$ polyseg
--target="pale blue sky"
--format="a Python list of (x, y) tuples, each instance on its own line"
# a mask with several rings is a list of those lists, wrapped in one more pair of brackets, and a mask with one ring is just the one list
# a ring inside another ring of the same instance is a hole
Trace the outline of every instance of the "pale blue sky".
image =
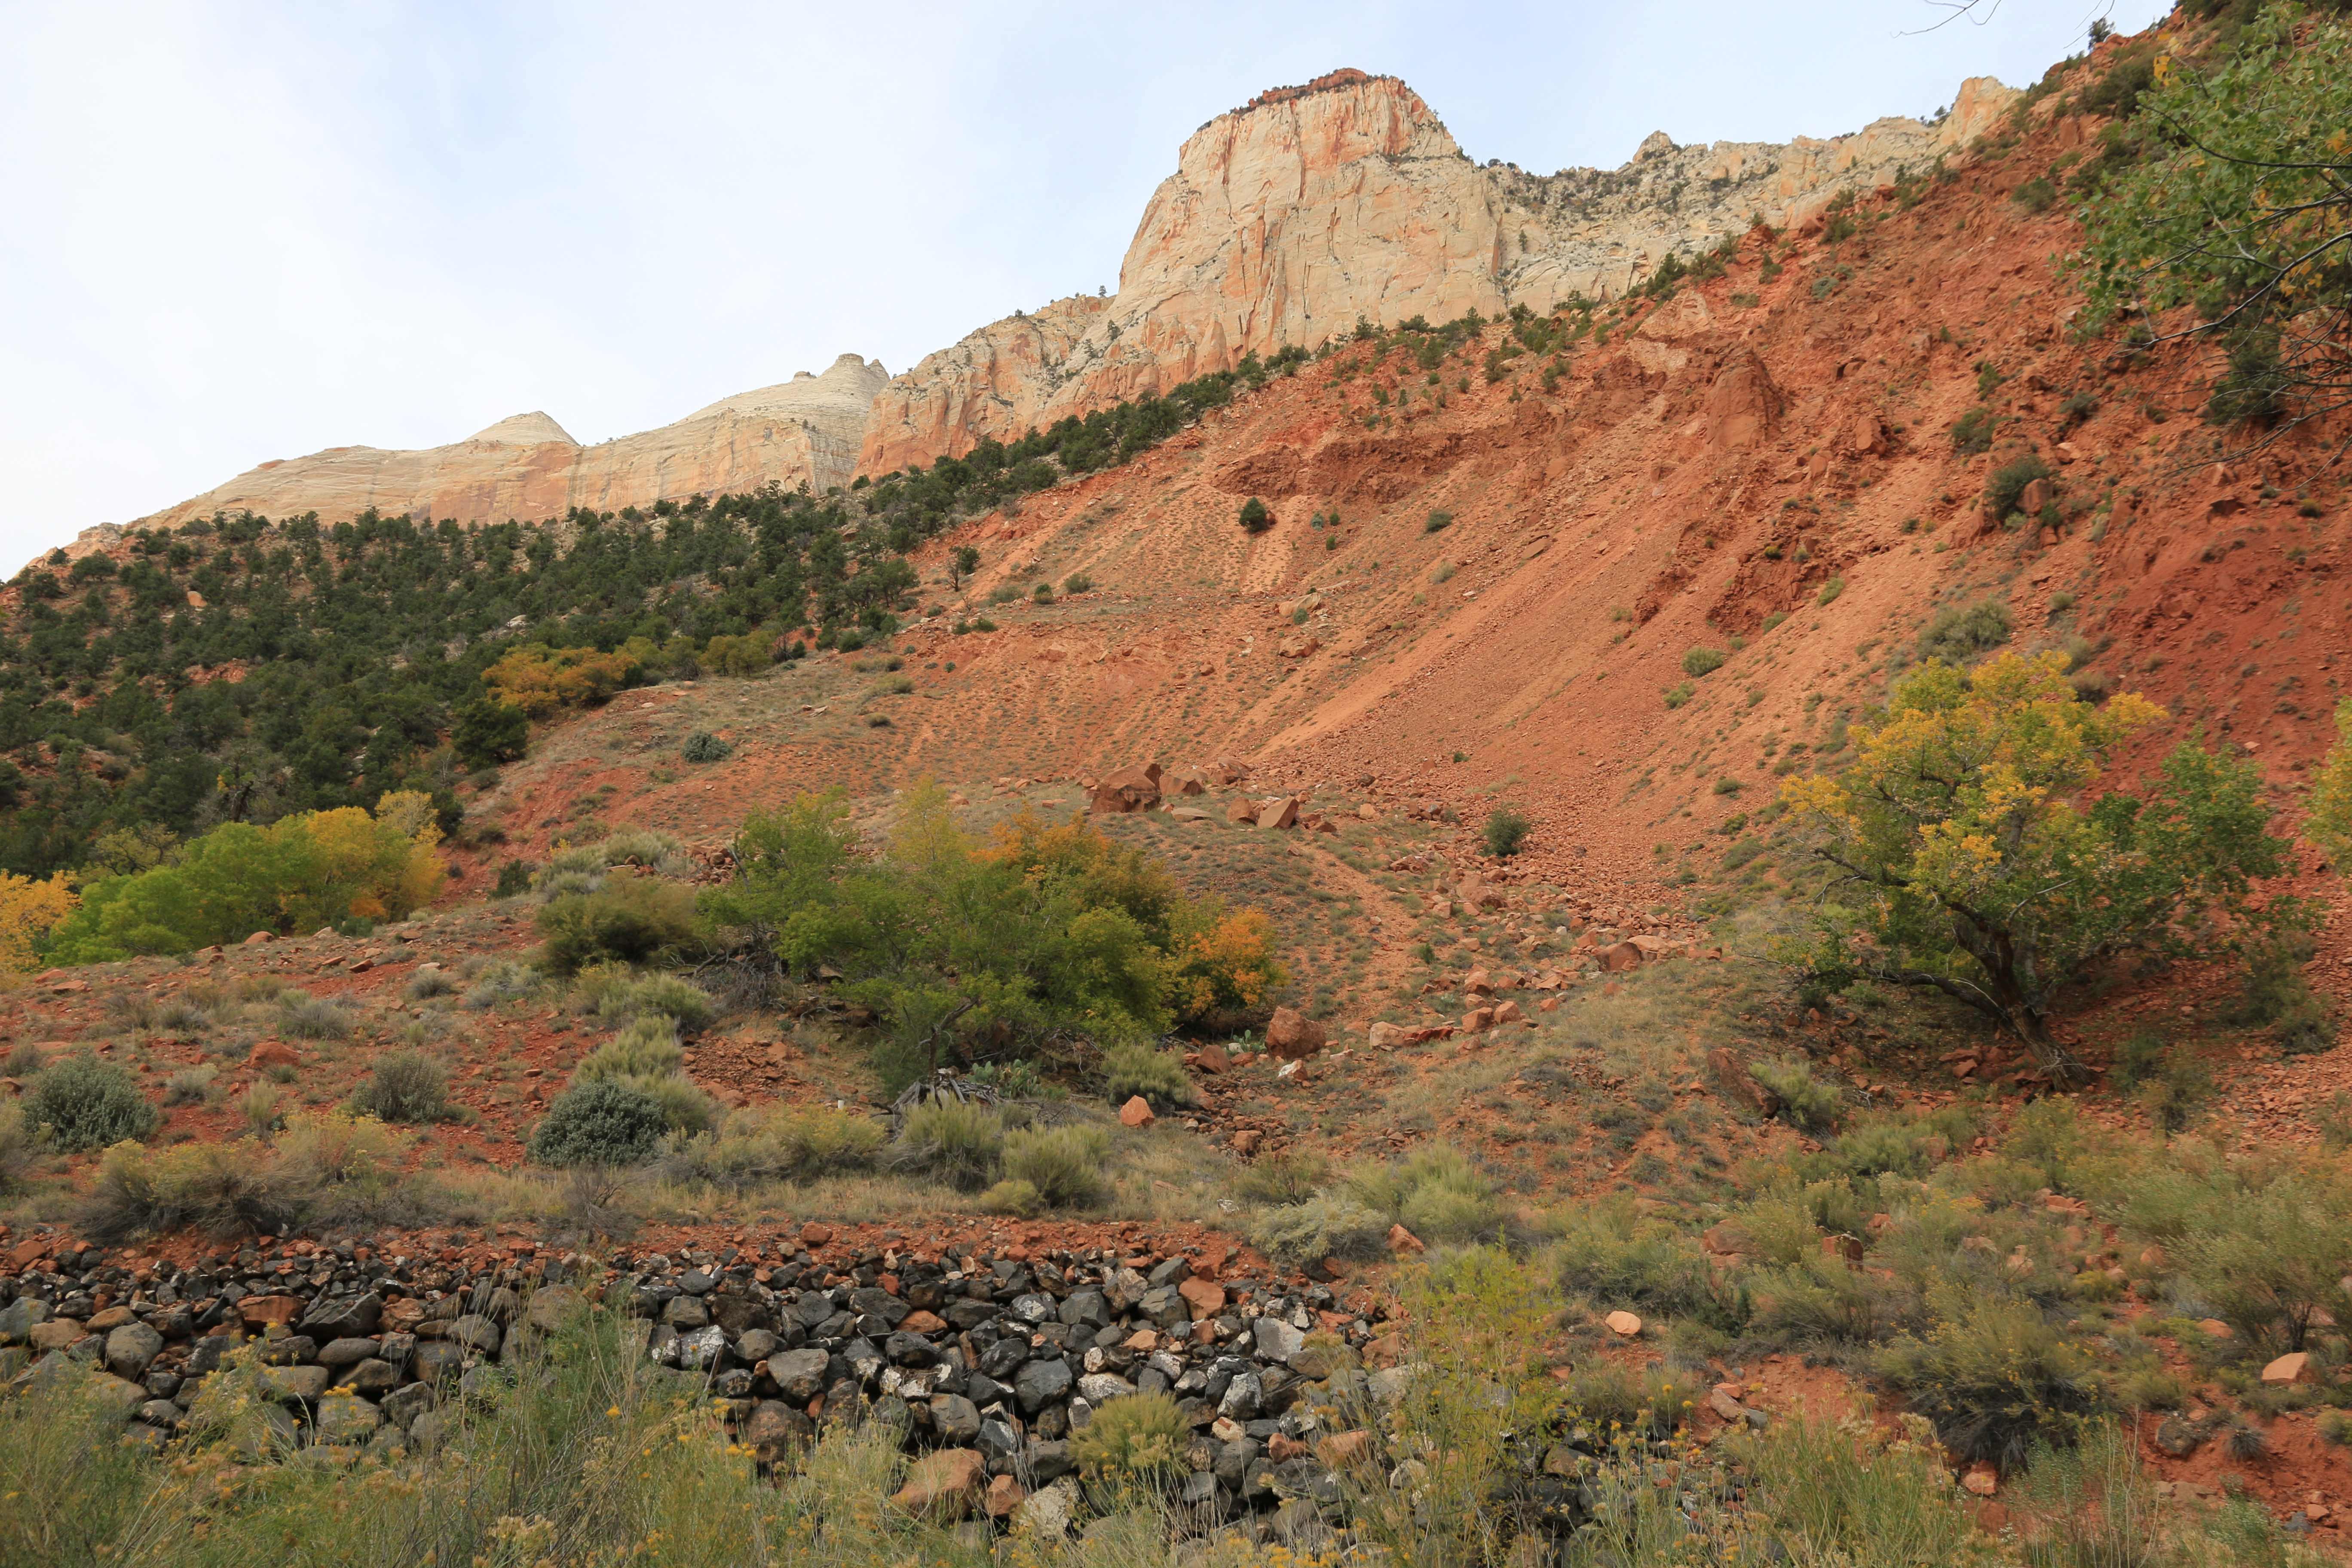
[(0, 2), (0, 572), (97, 521), (124, 521), (203, 490), (258, 462), (341, 444), (434, 446), (522, 410), (544, 409), (584, 442), (664, 424), (713, 399), (858, 352), (898, 370), (1010, 310), (1109, 284), (1142, 206), (1186, 134), (1260, 90), (1348, 65), (1403, 77), (1445, 121), (1467, 153), (1538, 170), (1621, 163), (1654, 128), (1685, 142), (1838, 134), (1886, 113), (1931, 113), (1972, 73), (2021, 84), (2081, 45), (2095, 15), (2134, 30), (2166, 8), (2151, 0), (2009, 0), (1990, 20), (1917, 33), (1939, 14), (1920, 0), (1648, 5), (308, 5)]

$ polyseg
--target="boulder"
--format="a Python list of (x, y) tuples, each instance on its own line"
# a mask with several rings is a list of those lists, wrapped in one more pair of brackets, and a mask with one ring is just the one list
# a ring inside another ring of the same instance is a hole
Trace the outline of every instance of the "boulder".
[(133, 1321), (113, 1329), (107, 1336), (103, 1358), (107, 1370), (117, 1377), (135, 1383), (143, 1378), (149, 1367), (163, 1349), (163, 1336), (146, 1324)]
[(1643, 1321), (1638, 1315), (1627, 1310), (1619, 1310), (1608, 1313), (1603, 1321), (1605, 1326), (1613, 1333), (1622, 1338), (1637, 1337), (1643, 1332)]
[(1370, 1026), (1368, 1032), (1368, 1046), (1376, 1050), (1393, 1048), (1405, 1043), (1409, 1031), (1399, 1026), (1382, 1021), (1376, 1021)]
[(26, 1332), (26, 1342), (37, 1354), (67, 1349), (89, 1336), (84, 1323), (73, 1319), (53, 1319), (33, 1324)]
[(2160, 1450), (2176, 1458), (2184, 1458), (2194, 1453), (2204, 1440), (2205, 1431), (2200, 1425), (2175, 1415), (2167, 1416), (2158, 1426), (2154, 1436), (2154, 1443)]
[(2261, 1382), (2267, 1385), (2284, 1385), (2308, 1383), (2313, 1380), (2308, 1352), (2296, 1352), (2283, 1355), (2266, 1364), (2261, 1373)]
[(1601, 950), (1597, 955), (1602, 971), (1609, 973), (1622, 973), (1637, 968), (1644, 962), (1644, 955), (1640, 946), (1631, 941), (1622, 941)]
[(1265, 1030), (1268, 1051), (1278, 1059), (1287, 1061), (1306, 1059), (1322, 1050), (1327, 1043), (1326, 1031), (1321, 1024), (1306, 1018), (1288, 1006), (1277, 1006)]
[(825, 1387), (830, 1358), (825, 1351), (814, 1348), (790, 1351), (770, 1358), (765, 1364), (766, 1373), (778, 1386), (786, 1400), (803, 1405), (816, 1397)]
[(334, 1394), (320, 1399), (313, 1428), (318, 1442), (330, 1445), (354, 1445), (368, 1441), (383, 1424), (384, 1418), (378, 1407), (365, 1399), (348, 1394)]
[(1268, 797), (1258, 802), (1253, 818), (1255, 826), (1261, 828), (1286, 829), (1297, 826), (1299, 803), (1294, 796)]
[(1506, 1000), (1497, 1004), (1493, 1010), (1493, 1021), (1496, 1026), (1525, 1021), (1525, 1015), (1517, 1001)]
[(1392, 1224), (1386, 1239), (1386, 1246), (1391, 1252), (1400, 1257), (1418, 1256), (1425, 1251), (1425, 1244), (1401, 1224)]
[(315, 1402), (325, 1393), (331, 1374), (327, 1368), (315, 1365), (265, 1366), (258, 1369), (259, 1384), (266, 1395), (283, 1403)]
[(1244, 798), (1238, 798), (1229, 803), (1226, 810), (1227, 819), (1232, 825), (1249, 826), (1255, 825), (1258, 804)]
[(1122, 768), (1108, 774), (1093, 787), (1088, 810), (1097, 814), (1123, 814), (1152, 809), (1161, 799), (1160, 765), (1155, 763), (1139, 767)]
[(980, 1496), (987, 1481), (986, 1458), (974, 1448), (940, 1448), (922, 1457), (909, 1468), (905, 1484), (891, 1500), (904, 1510), (923, 1517), (954, 1519), (962, 1517)]
[(298, 1053), (285, 1042), (277, 1040), (265, 1040), (253, 1047), (247, 1057), (248, 1065), (257, 1069), (267, 1069), (274, 1067), (299, 1068), (300, 1059)]
[(1157, 1119), (1150, 1106), (1145, 1099), (1139, 1095), (1131, 1097), (1121, 1108), (1118, 1118), (1122, 1125), (1131, 1129), (1139, 1129), (1150, 1125)]

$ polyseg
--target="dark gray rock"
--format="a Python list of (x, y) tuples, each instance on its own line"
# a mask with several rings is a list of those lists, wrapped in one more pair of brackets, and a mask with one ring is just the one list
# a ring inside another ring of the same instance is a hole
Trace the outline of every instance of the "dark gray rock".
[(980, 1435), (982, 1421), (978, 1409), (969, 1399), (954, 1394), (933, 1394), (929, 1403), (931, 1423), (940, 1441), (946, 1447), (970, 1447)]
[(339, 1384), (362, 1395), (378, 1396), (399, 1385), (401, 1373), (387, 1362), (372, 1358), (353, 1364), (343, 1370), (339, 1379)]
[(352, 1337), (334, 1340), (321, 1347), (315, 1356), (319, 1363), (335, 1369), (354, 1365), (363, 1361), (376, 1358), (381, 1348), (374, 1339)]
[(1067, 1366), (1059, 1360), (1035, 1360), (1024, 1363), (1014, 1376), (1013, 1385), (1018, 1401), (1024, 1412), (1034, 1415), (1049, 1405), (1063, 1400), (1071, 1390), (1074, 1381)]
[(1061, 1304), (1057, 1313), (1060, 1322), (1072, 1327), (1100, 1331), (1110, 1323), (1112, 1315), (1109, 1303), (1102, 1292), (1092, 1289), (1082, 1289), (1074, 1292)]
[(860, 1287), (851, 1290), (847, 1305), (851, 1311), (859, 1315), (879, 1318), (890, 1329), (895, 1329), (913, 1310), (903, 1300), (877, 1287)]
[(163, 1336), (145, 1323), (134, 1321), (119, 1326), (107, 1333), (103, 1359), (108, 1371), (118, 1378), (133, 1383), (140, 1382), (164, 1345)]
[(825, 1388), (829, 1376), (829, 1356), (822, 1350), (803, 1349), (768, 1357), (765, 1365), (767, 1375), (774, 1382), (787, 1401), (804, 1405)]
[(487, 1314), (464, 1314), (450, 1321), (446, 1338), (450, 1342), (479, 1354), (489, 1355), (497, 1353), (503, 1341), (503, 1334), (498, 1324)]

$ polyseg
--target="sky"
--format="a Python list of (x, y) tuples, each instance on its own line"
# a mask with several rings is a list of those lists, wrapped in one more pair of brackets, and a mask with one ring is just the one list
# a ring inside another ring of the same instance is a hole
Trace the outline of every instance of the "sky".
[(2082, 46), (2095, 16), (2136, 31), (2166, 9), (2152, 0), (2014, 0), (1948, 24), (1927, 0), (1688, 0), (1674, 4), (1257, 4), (896, 5), (511, 4), (492, 0), (290, 5), (0, 0), (0, 572), (99, 521), (126, 521), (203, 491), (262, 461), (341, 445), (433, 447), (521, 411), (544, 410), (583, 443), (666, 424), (711, 401), (859, 353), (898, 372), (991, 320), (1069, 293), (1111, 287), (1134, 226), (1186, 135), (1260, 91), (1347, 66), (1403, 77), (1441, 116), (1468, 155), (1535, 170), (1622, 164), (1653, 129), (1683, 142), (1837, 135), (1887, 113), (1932, 114), (1970, 74), (2023, 85)]

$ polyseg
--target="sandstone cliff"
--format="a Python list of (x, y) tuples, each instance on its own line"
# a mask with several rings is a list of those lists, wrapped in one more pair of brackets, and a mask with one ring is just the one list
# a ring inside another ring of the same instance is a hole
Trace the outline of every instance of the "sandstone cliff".
[(772, 480), (790, 488), (806, 482), (818, 490), (849, 480), (868, 405), (888, 376), (881, 363), (842, 354), (826, 372), (723, 398), (671, 425), (583, 447), (544, 412), (512, 416), (457, 443), (416, 451), (339, 447), (299, 458), (266, 463), (216, 489), (143, 520), (160, 525), (247, 509), (274, 517), (313, 511), (331, 521), (373, 508), (387, 514), (484, 521), (554, 516), (575, 505), (604, 510), (754, 488)]
[(1840, 139), (1681, 148), (1655, 133), (1624, 168), (1530, 175), (1509, 164), (1475, 165), (1420, 98), (1401, 81), (1345, 69), (1298, 89), (1279, 89), (1208, 122), (1182, 145), (1178, 168), (1156, 191), (1124, 258), (1116, 298), (1062, 300), (1038, 315), (996, 321), (895, 379), (874, 402), (859, 468), (876, 473), (968, 450), (974, 443), (1165, 387), (1289, 343), (1312, 348), (1365, 319), (1387, 326), (1417, 314), (1434, 321), (1521, 303), (1543, 311), (1572, 292), (1610, 297), (1674, 252), (1693, 253), (1759, 216), (1776, 224), (1803, 221), (1844, 190), (1869, 190), (1960, 149), (1989, 127), (2014, 94), (1988, 78), (1966, 82), (1952, 110), (1936, 124), (1890, 118)]

